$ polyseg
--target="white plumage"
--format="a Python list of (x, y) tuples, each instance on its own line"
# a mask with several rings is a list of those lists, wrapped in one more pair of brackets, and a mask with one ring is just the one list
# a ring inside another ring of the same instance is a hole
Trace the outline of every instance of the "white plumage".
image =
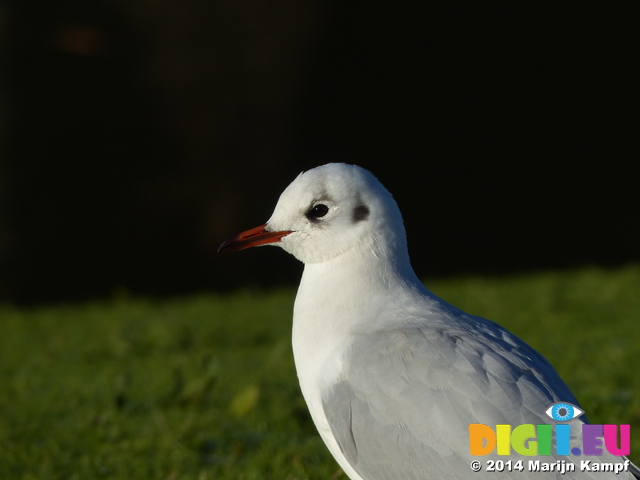
[[(526, 343), (493, 322), (469, 315), (440, 299), (422, 285), (410, 264), (401, 214), (392, 196), (371, 173), (355, 165), (329, 164), (302, 173), (284, 190), (268, 223), (224, 242), (220, 250), (237, 250), (263, 244), (278, 245), (306, 264), (294, 306), (293, 348), (300, 385), (312, 417), (328, 448), (352, 480), (521, 478), (535, 480), (551, 478), (633, 478), (630, 473), (556, 472), (527, 472), (528, 460), (575, 462), (579, 466), (587, 457), (540, 456), (532, 457), (470, 456), (468, 424), (509, 425), (555, 423), (544, 413), (553, 402), (578, 402), (550, 364)], [(473, 472), (469, 464), (474, 460), (524, 460), (524, 472)], [(582, 446), (580, 427), (583, 419), (575, 419), (572, 424), (572, 446)], [(621, 463), (625, 459), (605, 453), (600, 457), (590, 457), (592, 461)]]

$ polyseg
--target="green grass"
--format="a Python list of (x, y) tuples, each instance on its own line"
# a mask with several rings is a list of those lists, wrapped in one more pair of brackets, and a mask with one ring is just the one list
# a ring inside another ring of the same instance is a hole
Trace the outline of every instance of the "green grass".
[[(267, 293), (245, 291), (227, 296), (201, 296), (163, 301), (131, 299), (34, 309), (0, 308), (0, 478), (23, 479), (306, 479), (345, 479), (315, 431), (298, 388), (290, 344), (291, 314), (295, 291), (286, 290)], [(632, 423), (632, 460), (640, 461), (640, 266), (611, 271), (595, 269), (500, 278), (468, 278), (427, 282), (429, 288), (454, 305), (504, 325), (546, 356), (569, 384), (594, 423)]]

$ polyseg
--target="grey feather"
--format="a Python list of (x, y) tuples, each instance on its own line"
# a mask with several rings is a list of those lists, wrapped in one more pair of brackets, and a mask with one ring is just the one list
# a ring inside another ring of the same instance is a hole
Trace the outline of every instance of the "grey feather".
[[(324, 412), (339, 446), (350, 464), (361, 477), (368, 480), (497, 478), (514, 476), (524, 479), (555, 478), (558, 473), (524, 472), (472, 472), (469, 465), (472, 460), (522, 459), (527, 467), (529, 459), (544, 462), (587, 460), (587, 457), (521, 456), (513, 452), (510, 457), (474, 457), (469, 454), (468, 424), (483, 423), (492, 427), (498, 424), (531, 424), (554, 423), (543, 413), (552, 404), (560, 401), (579, 404), (572, 393), (548, 362), (526, 344), (494, 323), (480, 318), (467, 316), (472, 329), (443, 328), (439, 322), (423, 323), (414, 327), (377, 331), (356, 336), (343, 363), (348, 366), (342, 379), (326, 392), (323, 398)], [(603, 478), (609, 475), (578, 471), (565, 473), (562, 478)], [(573, 422), (572, 445), (582, 445), (579, 419)], [(606, 461), (604, 457), (591, 457), (596, 462)], [(609, 457), (608, 461), (620, 462), (619, 458)], [(632, 478), (627, 474), (617, 478)]]

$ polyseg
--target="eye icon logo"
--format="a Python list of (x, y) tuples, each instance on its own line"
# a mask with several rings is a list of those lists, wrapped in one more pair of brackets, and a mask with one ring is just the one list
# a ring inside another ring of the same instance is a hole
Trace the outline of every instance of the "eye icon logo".
[(569, 421), (575, 419), (579, 417), (584, 413), (581, 409), (574, 405), (567, 403), (563, 402), (551, 405), (545, 412), (549, 417), (556, 421), (564, 422), (565, 421)]

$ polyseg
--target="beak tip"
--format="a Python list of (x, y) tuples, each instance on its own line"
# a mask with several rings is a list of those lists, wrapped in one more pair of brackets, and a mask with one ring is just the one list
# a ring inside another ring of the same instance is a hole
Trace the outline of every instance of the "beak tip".
[(241, 233), (227, 240), (221, 244), (216, 253), (224, 253), (228, 251), (236, 251), (248, 248), (277, 242), (284, 236), (288, 235), (292, 231), (287, 231), (273, 232), (265, 230), (266, 224)]
[(227, 246), (232, 243), (232, 240), (234, 239), (227, 239), (218, 247), (217, 252), (218, 253), (225, 253), (227, 250)]
[(234, 237), (227, 240), (220, 245), (217, 250), (217, 253), (223, 253), (231, 252), (244, 249), (245, 247), (242, 242), (235, 237)]

